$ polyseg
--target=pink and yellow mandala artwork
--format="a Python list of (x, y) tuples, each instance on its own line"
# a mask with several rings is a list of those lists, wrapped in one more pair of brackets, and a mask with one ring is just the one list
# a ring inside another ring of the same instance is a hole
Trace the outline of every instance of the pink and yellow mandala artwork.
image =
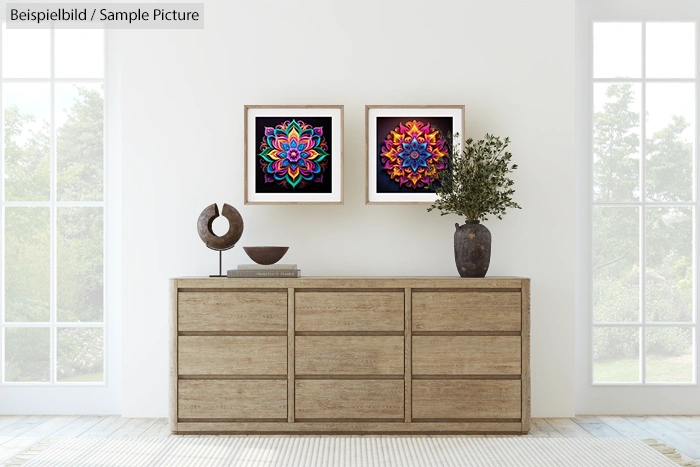
[(399, 186), (413, 189), (426, 188), (439, 178), (439, 171), (446, 167), (448, 160), (448, 149), (447, 144), (440, 131), (427, 122), (413, 120), (402, 123), (387, 135), (382, 143), (380, 157), (382, 168)]
[(260, 165), (264, 173), (265, 183), (276, 183), (282, 187), (291, 189), (302, 188), (312, 183), (319, 183), (323, 181), (323, 174), (328, 163), (328, 146), (323, 135), (323, 127), (315, 127), (300, 120), (288, 120), (273, 127), (265, 127), (264, 136), (260, 144)]

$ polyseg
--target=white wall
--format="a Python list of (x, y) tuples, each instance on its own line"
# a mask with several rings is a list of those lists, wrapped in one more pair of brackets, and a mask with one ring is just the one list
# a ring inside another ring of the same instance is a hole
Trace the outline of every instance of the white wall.
[[(488, 221), (494, 239), (490, 275), (516, 275), (532, 277), (532, 416), (573, 416), (574, 408), (574, 2), (545, 1), (403, 2), (299, 2), (205, 2), (205, 30), (119, 32), (122, 68), (123, 229), (123, 380), (122, 411), (125, 416), (147, 417), (167, 415), (168, 355), (168, 278), (182, 275), (201, 276), (216, 271), (217, 254), (204, 248), (194, 227), (199, 213), (207, 204), (228, 202), (240, 210), (246, 226), (240, 245), (286, 244), (291, 247), (284, 261), (299, 263), (305, 275), (456, 275), (451, 240), (457, 216), (442, 217), (419, 206), (365, 206), (364, 201), (364, 104), (465, 104), (467, 136), (478, 136), (488, 132), (513, 138), (512, 151), (520, 167), (515, 175), (516, 198), (524, 210), (510, 212), (503, 221)], [(244, 104), (345, 104), (345, 206), (243, 206), (243, 108)], [(238, 246), (224, 255), (225, 268), (247, 260)]]

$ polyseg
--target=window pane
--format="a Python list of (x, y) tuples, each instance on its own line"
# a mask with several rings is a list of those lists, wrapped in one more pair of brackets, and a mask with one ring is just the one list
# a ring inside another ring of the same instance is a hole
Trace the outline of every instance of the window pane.
[(103, 98), (102, 84), (55, 84), (57, 140), (57, 196), (59, 201), (101, 201), (103, 197)]
[(57, 212), (57, 282), (58, 322), (103, 322), (103, 209), (99, 207), (58, 207)]
[(50, 194), (50, 132), (49, 128), (50, 112), (50, 89), (48, 84), (28, 83), (3, 84), (4, 136), (5, 178), (5, 196), (7, 201), (48, 201)]
[(58, 328), (57, 333), (57, 382), (104, 382), (103, 335), (103, 328)]
[(5, 382), (48, 382), (50, 378), (50, 339), (49, 328), (5, 328)]
[(639, 209), (635, 207), (608, 207), (594, 206), (593, 211), (593, 310), (595, 322), (640, 322), (640, 300), (639, 231)]
[(102, 78), (104, 73), (104, 31), (100, 29), (56, 29), (54, 33), (55, 49), (55, 77), (60, 78)]
[(640, 334), (640, 329), (635, 327), (594, 327), (593, 332), (593, 383), (637, 383), (641, 381), (640, 376), (639, 344)]
[(50, 30), (44, 29), (8, 29), (3, 21), (2, 26), (2, 72), (4, 78), (50, 78)]
[(593, 166), (594, 200), (598, 202), (618, 202), (639, 200), (639, 170), (641, 119), (641, 86), (637, 84), (594, 84), (594, 95)]
[(695, 23), (646, 23), (646, 77), (651, 78), (695, 78)]
[(647, 200), (652, 201), (692, 201), (693, 171), (693, 161), (695, 134), (695, 83), (651, 83), (646, 85), (647, 120), (646, 171)]
[(646, 382), (668, 383), (693, 382), (693, 333), (691, 328), (665, 327), (646, 328), (645, 342), (646, 352)]
[(49, 207), (5, 207), (5, 321), (22, 322), (45, 322), (49, 320), (50, 298), (50, 236)]
[(693, 268), (692, 253), (693, 213), (692, 208), (646, 208), (646, 321), (651, 322), (687, 322), (692, 320), (693, 300)]
[(595, 78), (641, 78), (642, 32), (641, 23), (593, 23), (593, 69)]

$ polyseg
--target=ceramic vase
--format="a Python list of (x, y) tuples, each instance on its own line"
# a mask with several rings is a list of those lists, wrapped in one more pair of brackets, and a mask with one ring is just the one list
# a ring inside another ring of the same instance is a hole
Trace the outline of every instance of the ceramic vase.
[(455, 263), (458, 271), (461, 277), (484, 277), (488, 270), (490, 264), (491, 246), (491, 234), (489, 230), (477, 220), (473, 221), (468, 221), (463, 225), (455, 224), (456, 230), (454, 237), (454, 247)]

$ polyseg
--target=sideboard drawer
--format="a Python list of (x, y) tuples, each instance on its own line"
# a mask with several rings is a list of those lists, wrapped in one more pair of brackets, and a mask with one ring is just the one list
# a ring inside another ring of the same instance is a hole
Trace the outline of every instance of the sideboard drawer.
[(521, 380), (414, 380), (412, 386), (412, 414), (414, 419), (519, 419), (521, 415)]
[(412, 292), (412, 331), (521, 331), (521, 292), (482, 292), (460, 291), (452, 292), (438, 291)]
[(412, 367), (414, 375), (519, 375), (521, 371), (521, 336), (413, 336), (412, 341)]
[(178, 384), (178, 416), (179, 420), (196, 419), (273, 419), (279, 421), (287, 421), (287, 382), (282, 380), (180, 380)]
[(295, 341), (295, 374), (300, 375), (404, 375), (404, 338), (400, 336), (296, 336)]
[(295, 416), (297, 420), (310, 419), (391, 419), (403, 421), (404, 413), (404, 381), (397, 380), (297, 380), (295, 384)]
[(231, 332), (250, 331), (287, 331), (287, 292), (231, 292), (224, 292), (179, 292), (178, 297), (178, 331), (227, 331)]
[(178, 341), (178, 375), (287, 375), (287, 338), (283, 336), (179, 336)]
[(297, 331), (404, 331), (404, 292), (308, 292), (300, 291), (295, 294), (295, 327)]

